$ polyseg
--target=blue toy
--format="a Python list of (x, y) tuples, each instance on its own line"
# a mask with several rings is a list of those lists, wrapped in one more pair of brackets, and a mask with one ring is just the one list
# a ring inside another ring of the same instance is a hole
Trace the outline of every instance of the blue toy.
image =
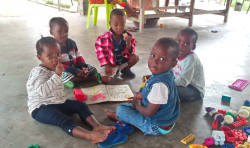
[(108, 136), (106, 140), (102, 142), (99, 142), (98, 145), (100, 148), (106, 148), (111, 147), (116, 145), (121, 144), (127, 141), (128, 140), (128, 136), (126, 134), (114, 131), (115, 132), (111, 132)]
[(250, 127), (243, 127), (242, 132), (247, 134), (247, 138), (250, 134)]
[(212, 33), (217, 33), (217, 31), (215, 30), (211, 30)]
[[(121, 121), (117, 123), (114, 125), (110, 125), (110, 124), (107, 126), (115, 126), (116, 128), (116, 130), (115, 131), (126, 134), (130, 135), (129, 134), (133, 133), (134, 129), (133, 127), (128, 125), (126, 122)], [(122, 126), (119, 125), (122, 124)]]
[(244, 106), (250, 106), (250, 101), (246, 100), (244, 102)]
[(237, 148), (233, 145), (227, 144), (225, 144), (221, 147), (224, 148)]
[(231, 96), (229, 95), (224, 94), (223, 96), (222, 94), (222, 100), (229, 101), (231, 100)]

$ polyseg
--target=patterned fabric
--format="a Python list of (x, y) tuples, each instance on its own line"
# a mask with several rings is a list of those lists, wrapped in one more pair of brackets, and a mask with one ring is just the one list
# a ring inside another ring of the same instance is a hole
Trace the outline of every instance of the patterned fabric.
[(169, 130), (173, 127), (174, 123), (172, 124), (171, 125), (166, 127), (158, 126), (160, 128), (164, 130)]
[[(116, 58), (114, 52), (114, 42), (112, 38), (113, 32), (112, 34), (112, 29), (111, 27), (110, 31), (106, 32), (102, 35), (100, 35), (95, 43), (95, 51), (97, 55), (97, 58), (100, 62), (100, 66), (102, 66), (106, 64), (111, 64), (111, 66), (115, 67), (120, 66), (115, 64), (116, 60)], [(130, 54), (133, 54), (135, 51), (136, 39), (132, 36), (133, 35), (125, 30), (124, 33), (126, 33), (130, 36), (132, 37), (131, 42), (131, 53), (126, 46), (122, 52), (122, 56), (125, 58), (129, 59)]]
[(62, 59), (62, 63), (65, 69), (65, 72), (68, 72), (76, 76), (77, 76), (78, 68), (81, 68), (83, 66), (87, 68), (87, 63), (86, 65), (85, 61), (77, 47), (75, 42), (71, 39), (69, 37), (66, 41), (66, 45), (65, 47), (61, 47)]

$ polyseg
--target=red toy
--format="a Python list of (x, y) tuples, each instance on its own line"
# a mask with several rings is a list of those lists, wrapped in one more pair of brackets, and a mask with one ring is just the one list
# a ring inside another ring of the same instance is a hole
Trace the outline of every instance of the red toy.
[(242, 132), (240, 129), (237, 133), (237, 130), (235, 129), (232, 131), (235, 133), (236, 139), (234, 140), (238, 140), (238, 139), (242, 141), (244, 140), (248, 140), (247, 139), (246, 133), (242, 133)]
[(230, 128), (226, 126), (222, 126), (221, 129), (224, 133), (226, 138), (226, 141), (229, 142), (234, 142), (236, 139), (236, 137), (234, 133)]
[(85, 95), (82, 91), (81, 89), (74, 89), (74, 91), (73, 95), (76, 101), (77, 100), (82, 101), (87, 100), (88, 96), (89, 95)]
[(219, 110), (218, 108), (218, 113), (221, 113), (224, 117), (226, 113), (226, 109), (225, 111), (223, 110)]
[(239, 118), (236, 118), (236, 120), (241, 122), (243, 124), (247, 124), (248, 122), (245, 118), (241, 117), (237, 117)]
[(216, 120), (214, 120), (212, 124), (212, 129), (217, 129), (218, 125), (218, 121)]
[(236, 128), (242, 126), (242, 122), (238, 121), (237, 121), (231, 124), (232, 129), (233, 128)]
[(234, 144), (235, 147), (239, 146), (237, 145), (239, 144), (243, 144), (243, 142), (241, 141), (235, 141)]

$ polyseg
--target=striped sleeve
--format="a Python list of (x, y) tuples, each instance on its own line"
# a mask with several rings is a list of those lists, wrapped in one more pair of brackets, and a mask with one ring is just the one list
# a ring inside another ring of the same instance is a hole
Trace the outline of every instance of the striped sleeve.
[(40, 76), (36, 77), (33, 83), (34, 84), (34, 88), (39, 94), (40, 95), (44, 97), (48, 96), (49, 95), (54, 91), (56, 87), (63, 83), (63, 79), (56, 74), (52, 74), (54, 75), (48, 79), (48, 80), (44, 82), (42, 77)]

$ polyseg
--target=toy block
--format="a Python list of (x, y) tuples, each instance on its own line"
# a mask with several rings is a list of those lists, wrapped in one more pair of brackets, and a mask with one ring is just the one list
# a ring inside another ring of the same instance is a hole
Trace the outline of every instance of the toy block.
[(207, 146), (196, 144), (192, 144), (188, 147), (193, 148), (209, 148)]
[(243, 124), (247, 124), (248, 122), (245, 118), (241, 117), (237, 117), (239, 118), (236, 118), (236, 120), (241, 122)]
[(185, 138), (180, 141), (185, 144), (186, 144), (193, 140), (193, 138), (194, 140), (196, 136), (192, 134), (191, 134)]
[(218, 121), (216, 120), (214, 120), (212, 124), (212, 129), (217, 129), (218, 125)]
[(226, 110), (219, 110), (218, 108), (218, 113), (221, 113), (224, 117), (226, 113)]
[(237, 121), (231, 124), (232, 129), (233, 128), (237, 128), (243, 125), (242, 124), (240, 121)]
[(241, 90), (240, 91), (244, 89), (249, 83), (249, 81), (248, 80), (238, 79), (230, 85), (227, 87), (232, 88), (237, 90)]
[(246, 100), (244, 102), (244, 106), (250, 106), (250, 101)]
[(229, 95), (224, 94), (223, 96), (222, 94), (222, 100), (229, 101), (231, 100), (231, 96)]
[(87, 100), (88, 96), (89, 95), (85, 95), (82, 91), (81, 89), (74, 89), (73, 95), (75, 99), (75, 100), (82, 101)]
[(235, 147), (239, 146), (237, 145), (239, 144), (243, 144), (243, 142), (241, 141), (235, 141), (234, 144)]
[(227, 143), (228, 144), (225, 144), (221, 147), (224, 148), (235, 148), (235, 146), (233, 145), (231, 145)]
[(227, 142), (234, 142), (236, 139), (236, 137), (234, 133), (230, 128), (226, 126), (222, 126), (221, 129), (224, 133), (226, 138)]

